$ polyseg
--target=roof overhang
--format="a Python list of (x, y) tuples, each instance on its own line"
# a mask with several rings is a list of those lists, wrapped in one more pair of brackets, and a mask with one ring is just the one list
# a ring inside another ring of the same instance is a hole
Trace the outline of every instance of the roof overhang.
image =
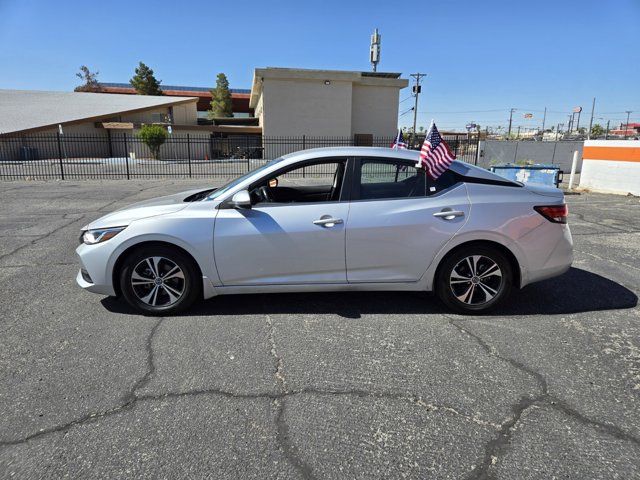
[[(0, 94), (8, 95), (6, 100), (19, 110), (15, 116), (19, 117), (20, 115), (33, 116), (34, 121), (12, 120), (11, 106), (8, 107), (8, 113), (2, 112), (5, 116), (3, 120), (7, 120), (14, 129), (3, 129), (0, 133), (4, 135), (31, 133), (55, 128), (59, 125), (66, 126), (98, 121), (103, 120), (119, 115), (136, 113), (190, 103), (195, 103), (199, 100), (194, 97), (170, 97), (164, 96), (139, 98), (124, 102), (120, 99), (116, 100), (114, 95), (96, 93), (17, 91), (0, 91)], [(42, 102), (47, 102), (49, 118), (44, 121), (42, 112), (44, 108)], [(93, 103), (97, 97), (104, 94), (104, 99), (100, 99), (100, 104)], [(65, 110), (65, 101), (73, 105), (73, 109)], [(82, 111), (85, 104), (88, 114), (83, 116)], [(132, 98), (129, 95), (119, 97)]]

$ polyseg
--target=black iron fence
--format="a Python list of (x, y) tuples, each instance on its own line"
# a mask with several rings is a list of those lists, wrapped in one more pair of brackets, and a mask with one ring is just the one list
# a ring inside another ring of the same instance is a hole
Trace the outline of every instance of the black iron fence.
[[(135, 134), (107, 131), (103, 134), (38, 134), (15, 136), (5, 135), (0, 137), (0, 179), (7, 180), (36, 179), (121, 179), (183, 177), (236, 177), (256, 168), (271, 160), (295, 151), (320, 147), (355, 146), (390, 147), (394, 137), (315, 137), (307, 136), (285, 137), (267, 137), (256, 135), (239, 135), (223, 138), (213, 135), (196, 133), (192, 134), (181, 133), (170, 135), (161, 146), (157, 155)], [(445, 139), (461, 161), (476, 163), (478, 144), (476, 139), (471, 139), (464, 135), (444, 135)], [(418, 135), (413, 144), (414, 148), (419, 149), (424, 138)]]

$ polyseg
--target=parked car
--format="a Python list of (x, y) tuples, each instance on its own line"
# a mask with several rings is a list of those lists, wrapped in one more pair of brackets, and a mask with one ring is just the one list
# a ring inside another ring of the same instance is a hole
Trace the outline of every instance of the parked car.
[(572, 263), (572, 242), (563, 194), (558, 188), (523, 185), (457, 160), (435, 181), (415, 166), (420, 152), (382, 148), (349, 147), (306, 150), (278, 158), (218, 189), (197, 190), (145, 201), (102, 217), (83, 228), (77, 253), (82, 264), (76, 282), (90, 292), (120, 297), (143, 314), (168, 315), (185, 309), (198, 300), (218, 295), (265, 292), (388, 290), (434, 291), (449, 309), (463, 313), (486, 312), (500, 303), (514, 289), (564, 273)]

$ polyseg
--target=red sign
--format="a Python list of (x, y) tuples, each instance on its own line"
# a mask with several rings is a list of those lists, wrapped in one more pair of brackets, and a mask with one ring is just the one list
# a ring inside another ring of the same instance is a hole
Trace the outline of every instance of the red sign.
[(582, 111), (582, 107), (580, 106), (576, 107), (574, 107), (573, 112), (576, 113), (580, 113)]

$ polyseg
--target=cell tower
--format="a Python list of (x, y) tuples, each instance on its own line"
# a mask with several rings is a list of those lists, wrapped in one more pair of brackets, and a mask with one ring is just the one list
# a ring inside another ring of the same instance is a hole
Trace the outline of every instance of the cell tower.
[(372, 71), (375, 72), (377, 71), (377, 65), (380, 61), (381, 47), (381, 36), (378, 32), (377, 27), (371, 37), (370, 54), (370, 61), (372, 65)]

